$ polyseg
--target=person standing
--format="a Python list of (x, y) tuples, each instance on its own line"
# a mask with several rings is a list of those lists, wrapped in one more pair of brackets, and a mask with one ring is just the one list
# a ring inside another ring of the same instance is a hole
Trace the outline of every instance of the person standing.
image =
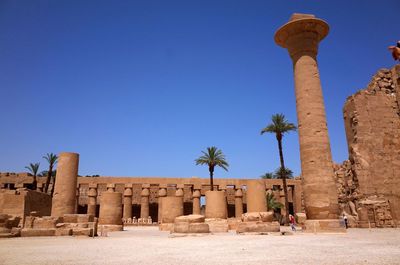
[(293, 215), (289, 214), (289, 221), (292, 231), (295, 231), (296, 233), (295, 220), (295, 219)]

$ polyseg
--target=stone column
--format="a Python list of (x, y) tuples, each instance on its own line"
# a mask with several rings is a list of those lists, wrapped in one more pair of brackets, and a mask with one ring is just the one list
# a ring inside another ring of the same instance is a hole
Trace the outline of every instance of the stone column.
[(224, 191), (219, 191), (213, 190), (215, 191), (206, 191), (205, 194), (206, 200), (206, 204), (205, 217), (208, 218), (215, 218), (226, 219), (227, 217), (227, 202), (226, 198), (225, 193)]
[(132, 219), (132, 196), (133, 194), (132, 189), (133, 185), (131, 184), (125, 184), (125, 188), (123, 196), (124, 196), (123, 207), (123, 218), (126, 222), (127, 221), (130, 219)]
[(299, 137), (303, 188), (307, 217), (310, 219), (338, 219), (338, 201), (337, 192), (334, 180), (334, 175), (331, 154), (330, 142), (328, 134), (325, 110), (317, 62), (318, 44), (328, 33), (329, 27), (326, 22), (312, 15), (298, 14), (293, 14), (289, 22), (281, 27), (275, 34), (275, 40), (278, 45), (287, 49), (293, 62), (295, 85)]
[(201, 202), (200, 204), (201, 193), (199, 189), (195, 189), (193, 192), (193, 214), (198, 215), (202, 214), (201, 213)]
[(145, 219), (147, 220), (149, 216), (149, 202), (150, 190), (149, 192), (150, 185), (143, 184), (145, 185), (142, 186), (141, 197), (141, 207), (140, 218)]
[(88, 203), (87, 214), (91, 215), (96, 216), (97, 200), (97, 184), (89, 184), (88, 201)]
[(235, 217), (237, 218), (241, 218), (243, 213), (243, 193), (241, 188), (237, 188), (235, 192)]
[(53, 193), (51, 216), (62, 216), (65, 214), (74, 214), (76, 205), (76, 197), (77, 179), (79, 160), (79, 154), (75, 153), (68, 153), (64, 152), (59, 154), (54, 193)]
[(247, 183), (247, 212), (267, 212), (266, 197), (266, 193), (265, 184), (263, 180), (248, 180)]
[(100, 208), (99, 221), (99, 225), (106, 225), (108, 231), (117, 230), (123, 230), (122, 221), (122, 194), (117, 192), (110, 191), (106, 191), (101, 194)]
[(161, 223), (162, 213), (162, 198), (167, 196), (167, 191), (166, 186), (162, 186), (160, 185), (158, 193), (158, 223)]

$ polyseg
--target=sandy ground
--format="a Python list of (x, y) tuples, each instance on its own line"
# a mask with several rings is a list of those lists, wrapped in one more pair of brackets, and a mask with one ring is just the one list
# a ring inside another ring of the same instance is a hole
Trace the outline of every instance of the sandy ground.
[(0, 264), (136, 264), (243, 264), (370, 264), (400, 264), (400, 229), (349, 229), (347, 234), (337, 234), (323, 235), (307, 234), (299, 232), (294, 235), (281, 236), (275, 235), (237, 235), (233, 233), (229, 233), (192, 237), (179, 237), (171, 238), (168, 232), (159, 232), (157, 227), (149, 227), (141, 228), (135, 227), (123, 232), (110, 232), (108, 237), (98, 237), (94, 239), (85, 237), (45, 237), (0, 239)]

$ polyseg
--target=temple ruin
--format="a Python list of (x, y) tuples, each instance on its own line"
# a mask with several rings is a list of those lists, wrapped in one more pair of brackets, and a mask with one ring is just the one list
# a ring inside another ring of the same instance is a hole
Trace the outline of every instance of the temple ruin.
[[(289, 212), (296, 215), (298, 223), (308, 232), (345, 232), (339, 216), (348, 215), (350, 227), (397, 227), (400, 223), (400, 64), (390, 69), (381, 69), (374, 75), (370, 84), (347, 99), (343, 111), (346, 134), (348, 145), (349, 159), (340, 164), (333, 163), (317, 62), (318, 44), (328, 35), (329, 27), (326, 22), (312, 15), (296, 14), (275, 33), (275, 43), (288, 50), (293, 63), (302, 173), (300, 177), (287, 180), (288, 188)], [(193, 177), (185, 178), (78, 176), (79, 155), (75, 153), (60, 153), (54, 196), (43, 193), (45, 177), (38, 177), (37, 190), (30, 190), (34, 177), (25, 173), (0, 173), (0, 233), (8, 236), (73, 235), (95, 236), (98, 231), (118, 231), (129, 225), (159, 225), (160, 230), (181, 233), (211, 233), (235, 230), (239, 233), (255, 232), (264, 233), (280, 231), (279, 224), (275, 220), (274, 212), (267, 208), (266, 193), (273, 194), (276, 200), (284, 205), (284, 197), (281, 179), (214, 179), (214, 192), (210, 188), (209, 179)], [(279, 213), (286, 214), (283, 207)]]

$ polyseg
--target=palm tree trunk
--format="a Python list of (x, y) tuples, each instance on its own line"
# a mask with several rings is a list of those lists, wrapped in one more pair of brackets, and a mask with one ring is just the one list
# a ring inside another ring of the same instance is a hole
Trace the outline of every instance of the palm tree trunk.
[(50, 193), (51, 197), (53, 197), (55, 184), (55, 176), (52, 176), (52, 184), (51, 195)]
[(32, 190), (37, 190), (37, 177), (35, 173), (33, 176)]
[(46, 180), (45, 188), (44, 192), (47, 193), (48, 193), (48, 189), (49, 187), (50, 181), (52, 174), (52, 166), (49, 166), (49, 168)]
[(278, 143), (280, 159), (281, 169), (281, 177), (283, 182), (283, 186), (285, 202), (285, 210), (286, 214), (285, 219), (285, 224), (288, 224), (289, 212), (289, 204), (288, 199), (287, 184), (285, 171), (286, 169), (284, 163), (283, 153), (282, 144), (282, 140), (280, 139), (278, 139)]
[(211, 167), (209, 168), (210, 176), (210, 187), (212, 192), (214, 190), (213, 187), (214, 189), (213, 185), (214, 187), (213, 182), (213, 173), (214, 169)]

